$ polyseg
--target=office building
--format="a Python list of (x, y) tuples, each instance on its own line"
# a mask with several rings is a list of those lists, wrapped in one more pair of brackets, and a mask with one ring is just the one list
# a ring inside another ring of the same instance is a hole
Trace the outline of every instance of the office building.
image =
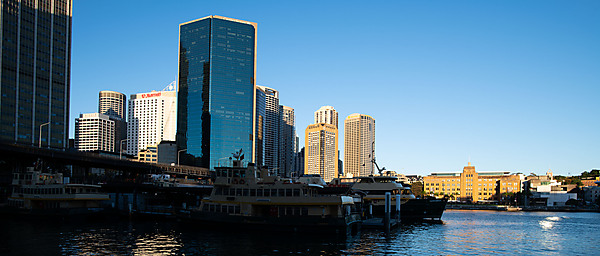
[(338, 129), (338, 114), (336, 110), (331, 106), (323, 106), (318, 110), (314, 112), (314, 122), (315, 124), (320, 123), (332, 124), (333, 125)]
[(114, 117), (117, 117), (123, 120), (127, 119), (125, 118), (126, 103), (126, 98), (125, 94), (119, 92), (109, 91), (99, 91), (99, 98), (98, 113), (99, 113)]
[(265, 128), (264, 139), (264, 165), (270, 169), (274, 170), (279, 174), (283, 176), (283, 169), (279, 167), (280, 161), (280, 140), (281, 136), (280, 132), (281, 128), (281, 111), (279, 103), (279, 92), (271, 88), (264, 86), (256, 86), (265, 92), (265, 120), (264, 124)]
[(361, 176), (366, 176), (374, 174), (374, 164), (373, 164), (375, 145), (375, 119), (368, 115), (358, 114), (357, 113), (348, 116), (344, 122), (344, 174), (350, 174), (354, 177)]
[(337, 129), (333, 124), (320, 123), (309, 125), (305, 131), (305, 141), (306, 145), (305, 150), (305, 163), (304, 174), (319, 174), (327, 183), (338, 176), (338, 166)]
[(100, 91), (99, 96), (98, 113), (104, 114), (108, 116), (111, 120), (115, 122), (114, 148), (116, 153), (122, 148), (126, 149), (127, 148), (126, 144), (121, 146), (120, 143), (126, 143), (127, 133), (127, 127), (125, 114), (126, 98), (125, 94), (117, 92), (111, 91)]
[(115, 126), (114, 121), (110, 120), (109, 116), (98, 113), (91, 113), (87, 114), (82, 114), (77, 118), (75, 120), (75, 136), (74, 145), (77, 150), (82, 151), (101, 151), (114, 152), (114, 135)]
[(280, 135), (279, 154), (279, 173), (284, 177), (291, 177), (294, 170), (294, 161), (296, 150), (296, 139), (295, 118), (294, 109), (290, 107), (286, 106), (279, 106), (281, 115)]
[(44, 1), (26, 0), (1, 0), (2, 12), (0, 19), (1, 36), (0, 45), (2, 54), (0, 61), (0, 140), (14, 143), (39, 146), (40, 139), (42, 147), (57, 148), (66, 148), (68, 143), (71, 43), (72, 0), (50, 0)]
[(158, 145), (162, 140), (175, 141), (176, 132), (177, 106), (177, 93), (175, 90), (171, 91), (164, 90), (162, 91), (154, 91), (147, 93), (142, 93), (134, 94), (130, 96), (128, 112), (129, 118), (127, 125), (127, 154), (134, 155), (138, 155), (138, 151), (146, 149), (146, 147)]
[(264, 166), (265, 142), (265, 137), (264, 137), (266, 130), (265, 131), (266, 109), (266, 93), (258, 85), (256, 88), (255, 113), (255, 161), (256, 165), (261, 167)]
[(495, 202), (499, 200), (500, 196), (504, 193), (515, 193), (521, 191), (524, 178), (523, 174), (511, 174), (508, 172), (476, 172), (474, 167), (470, 162), (463, 169), (463, 173), (432, 173), (431, 175), (423, 177), (423, 181), (425, 194), (432, 196), (441, 197), (447, 196), (454, 200), (473, 202)]
[(255, 117), (256, 45), (257, 23), (217, 16), (209, 16), (180, 24), (178, 117), (177, 136), (178, 149), (187, 151), (181, 157), (182, 164), (213, 168), (219, 164), (220, 160), (228, 159), (233, 153), (241, 151), (243, 164), (255, 161)]

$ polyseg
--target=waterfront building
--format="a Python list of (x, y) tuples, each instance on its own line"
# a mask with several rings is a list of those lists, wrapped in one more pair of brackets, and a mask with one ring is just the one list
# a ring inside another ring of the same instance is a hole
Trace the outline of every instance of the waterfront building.
[(149, 145), (144, 149), (139, 150), (137, 157), (138, 161), (143, 162), (152, 163), (175, 164), (177, 161), (177, 147), (175, 141), (168, 141), (163, 140), (159, 144), (155, 145)]
[(232, 158), (232, 153), (239, 152), (245, 156), (241, 160), (246, 163), (255, 161), (255, 115), (256, 47), (257, 23), (218, 16), (209, 16), (203, 18), (180, 24), (179, 65), (179, 80), (177, 134), (178, 149), (187, 151), (181, 155), (182, 164), (198, 166), (213, 169), (222, 160)]
[(545, 175), (537, 175), (533, 174), (526, 177), (524, 184), (524, 189), (529, 191), (531, 195), (528, 203), (529, 205), (548, 206), (564, 206), (567, 201), (571, 199), (577, 199), (577, 193), (573, 191), (577, 186), (573, 184), (563, 185), (559, 181), (555, 180), (551, 171), (547, 171)]
[(321, 108), (314, 112), (314, 122), (315, 124), (322, 123), (331, 124), (335, 126), (337, 130), (338, 128), (338, 112), (331, 106), (322, 106)]
[(127, 125), (127, 154), (134, 155), (138, 155), (138, 151), (143, 150), (152, 145), (156, 145), (163, 140), (171, 141), (175, 141), (176, 132), (177, 106), (177, 91), (172, 91), (164, 90), (162, 91), (154, 91), (147, 93), (142, 93), (134, 94), (130, 96), (128, 112), (129, 118)]
[(279, 102), (279, 93), (277, 90), (264, 86), (257, 85), (257, 88), (259, 88), (265, 92), (265, 120), (264, 124), (265, 128), (264, 139), (264, 165), (268, 166), (268, 168), (277, 171), (280, 175), (282, 170), (279, 165), (280, 161), (280, 140), (281, 136), (280, 134), (282, 118)]
[(25, 0), (1, 0), (2, 12), (0, 18), (0, 44), (2, 55), (0, 59), (0, 139), (8, 142), (53, 148), (66, 148), (68, 144), (70, 84), (71, 38), (72, 0), (49, 0), (45, 1)]
[(87, 114), (82, 114), (77, 118), (75, 120), (75, 136), (74, 145), (77, 150), (82, 151), (103, 151), (114, 152), (114, 145), (115, 123), (106, 115), (98, 113), (91, 113)]
[(127, 127), (125, 114), (126, 98), (125, 94), (117, 92), (104, 90), (99, 92), (99, 96), (98, 113), (104, 114), (108, 116), (111, 120), (115, 122), (114, 148), (115, 152), (119, 151), (122, 148), (128, 148), (119, 144), (126, 141), (127, 135)]
[(590, 186), (597, 186), (599, 185), (596, 183), (600, 181), (600, 177), (584, 177), (586, 178), (581, 178), (581, 181), (583, 185), (583, 187)]
[(593, 204), (600, 205), (600, 186), (587, 186), (582, 188), (584, 200), (589, 204)]
[(319, 174), (327, 183), (338, 176), (338, 160), (337, 135), (338, 131), (335, 125), (323, 123), (309, 125), (305, 131), (305, 141), (306, 145), (304, 174)]
[(474, 167), (470, 162), (463, 169), (463, 173), (432, 173), (431, 175), (423, 177), (425, 194), (438, 197), (442, 197), (447, 196), (453, 199), (461, 201), (482, 202), (494, 202), (498, 201), (502, 194), (509, 193), (516, 193), (521, 191), (524, 178), (523, 174), (510, 174), (510, 172), (476, 172)]
[(281, 119), (280, 134), (279, 159), (280, 163), (279, 164), (280, 171), (278, 173), (284, 177), (291, 177), (294, 170), (294, 159), (296, 151), (295, 148), (296, 139), (295, 118), (294, 109), (290, 107), (286, 106), (280, 106)]
[(375, 145), (375, 119), (368, 115), (365, 115), (356, 113), (348, 116), (344, 122), (344, 173), (351, 173), (353, 177), (373, 175), (374, 173), (374, 164), (373, 164)]

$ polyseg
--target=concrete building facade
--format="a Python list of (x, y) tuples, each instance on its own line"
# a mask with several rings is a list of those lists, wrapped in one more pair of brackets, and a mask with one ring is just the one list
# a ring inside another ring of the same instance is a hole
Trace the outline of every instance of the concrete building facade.
[(338, 176), (338, 164), (337, 129), (333, 124), (320, 123), (309, 125), (305, 131), (305, 163), (304, 174), (319, 174), (327, 183)]
[(114, 145), (115, 123), (106, 115), (98, 113), (91, 113), (87, 114), (81, 114), (80, 117), (75, 119), (75, 138), (74, 140), (75, 148), (80, 151), (102, 151), (115, 152)]
[(159, 144), (162, 140), (175, 141), (177, 120), (177, 91), (153, 91), (148, 93), (142, 93), (134, 94), (130, 96), (128, 112), (129, 112), (129, 121), (127, 124), (127, 153), (131, 155), (138, 155), (138, 151), (146, 149), (146, 147)]
[(314, 124), (323, 123), (335, 125), (336, 129), (339, 129), (338, 122), (338, 112), (331, 106), (324, 106), (315, 111), (314, 114)]
[(348, 116), (344, 122), (344, 154), (343, 169), (345, 175), (351, 174), (353, 177), (362, 176), (366, 176), (374, 174), (374, 164), (373, 164), (375, 145), (375, 119), (368, 115), (358, 114), (357, 113)]

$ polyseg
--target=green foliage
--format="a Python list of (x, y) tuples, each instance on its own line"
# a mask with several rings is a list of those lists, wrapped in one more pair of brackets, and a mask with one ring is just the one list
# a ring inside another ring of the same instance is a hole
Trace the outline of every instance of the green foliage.
[(596, 177), (600, 176), (600, 170), (594, 169), (589, 172), (588, 171), (584, 171), (581, 175), (582, 178), (587, 177)]

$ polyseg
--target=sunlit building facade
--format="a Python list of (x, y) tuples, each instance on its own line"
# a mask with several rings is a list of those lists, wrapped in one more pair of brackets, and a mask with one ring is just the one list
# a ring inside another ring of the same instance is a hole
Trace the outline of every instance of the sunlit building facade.
[(209, 16), (200, 19), (180, 24), (178, 117), (177, 136), (178, 149), (187, 151), (180, 156), (182, 164), (213, 168), (230, 157), (236, 152), (243, 154), (243, 163), (254, 162), (255, 140), (255, 92), (257, 23), (217, 16)]
[(359, 114), (355, 113), (347, 117), (344, 122), (344, 159), (343, 164), (344, 174), (350, 174), (354, 177), (361, 176), (366, 176), (374, 174), (374, 166), (373, 162), (375, 145), (375, 119), (368, 115)]
[(468, 166), (465, 166), (462, 173), (432, 173), (431, 175), (423, 177), (423, 181), (425, 194), (438, 197), (442, 197), (446, 196), (452, 199), (461, 201), (482, 202), (491, 202), (498, 201), (501, 195), (505, 193), (516, 193), (522, 191), (522, 182), (525, 177), (521, 174), (510, 174), (510, 172), (476, 172), (475, 167), (468, 163)]
[(304, 174), (319, 174), (327, 183), (338, 176), (338, 144), (337, 137), (338, 130), (333, 124), (319, 123), (309, 125), (305, 131), (305, 161)]
[(126, 118), (125, 114), (126, 98), (125, 94), (119, 92), (109, 91), (99, 91), (99, 96), (98, 113), (104, 114), (108, 116), (115, 124), (114, 147), (115, 152), (118, 152), (122, 148), (127, 149), (126, 143), (124, 146), (119, 143), (126, 142), (127, 134), (127, 129)]
[(98, 113), (90, 113), (88, 114), (82, 114), (77, 118), (75, 120), (75, 134), (74, 143), (76, 149), (80, 151), (100, 151), (113, 152), (115, 151), (114, 146), (115, 123), (106, 115)]
[(314, 122), (315, 124), (320, 123), (332, 124), (333, 125), (338, 129), (338, 112), (331, 106), (324, 106), (315, 111), (314, 114)]
[(134, 94), (130, 96), (128, 112), (129, 118), (127, 125), (127, 140), (125, 144), (127, 145), (127, 154), (135, 156), (138, 155), (138, 151), (146, 149), (149, 146), (155, 146), (164, 140), (169, 141), (175, 141), (177, 121), (177, 91), (153, 91), (151, 92)]

